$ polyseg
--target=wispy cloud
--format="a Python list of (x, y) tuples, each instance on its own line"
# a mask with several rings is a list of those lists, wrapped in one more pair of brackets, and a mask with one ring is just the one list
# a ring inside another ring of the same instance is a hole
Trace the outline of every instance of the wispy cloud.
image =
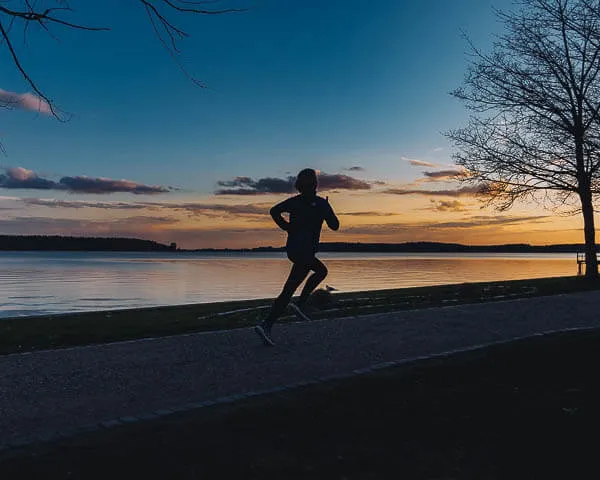
[(552, 218), (549, 216), (522, 216), (518, 217), (500, 216), (474, 216), (462, 221), (458, 221), (435, 223), (430, 224), (429, 228), (447, 229), (460, 228), (465, 228), (486, 227), (504, 225), (514, 225), (526, 223), (528, 224), (535, 223), (542, 223)]
[(156, 227), (163, 226), (170, 226), (179, 223), (178, 219), (161, 216), (136, 216), (118, 219), (104, 220), (97, 220), (62, 218), (55, 218), (28, 216), (18, 216), (16, 217), (0, 219), (0, 227), (4, 233), (13, 234), (76, 235), (87, 236), (104, 234), (129, 236), (142, 235)]
[(337, 214), (340, 216), (347, 216), (368, 217), (387, 217), (400, 215), (399, 213), (389, 212), (363, 211), (365, 212), (344, 212)]
[(6, 108), (15, 108), (33, 111), (49, 115), (53, 114), (52, 113), (50, 106), (46, 101), (30, 93), (26, 93), (20, 94), (0, 89), (0, 106)]
[[(218, 185), (225, 188), (218, 189), (214, 194), (221, 195), (250, 195), (273, 194), (292, 194), (296, 192), (294, 187), (295, 177), (289, 175), (286, 179), (278, 178), (268, 177), (255, 180), (250, 177), (236, 177), (232, 180), (223, 181), (219, 181)], [(323, 191), (334, 190), (367, 190), (371, 189), (371, 183), (342, 174), (332, 174), (320, 173), (318, 177), (319, 185), (319, 189)]]
[(31, 206), (39, 206), (51, 208), (70, 209), (95, 208), (106, 210), (135, 210), (152, 208), (150, 203), (139, 203), (117, 202), (103, 202), (81, 201), (74, 201), (50, 199), (32, 198), (24, 198), (19, 200), (25, 204)]
[(165, 216), (150, 216), (139, 215), (135, 216), (132, 216), (125, 218), (110, 220), (110, 224), (125, 227), (129, 227), (134, 224), (137, 227), (145, 226), (149, 226), (153, 227), (163, 225), (171, 225), (179, 223), (179, 219), (171, 217)]
[(159, 208), (178, 210), (186, 212), (192, 215), (225, 216), (225, 215), (244, 216), (264, 216), (268, 215), (270, 205), (262, 204), (251, 204), (235, 205), (219, 204), (197, 203), (189, 202), (191, 203), (167, 204), (161, 204)]
[(457, 189), (432, 190), (416, 189), (393, 188), (382, 191), (382, 193), (397, 195), (410, 195), (433, 196), (433, 197), (440, 196), (458, 197), (465, 196), (475, 196), (486, 191), (483, 185), (476, 185), (474, 186), (467, 186)]
[(514, 225), (538, 223), (545, 223), (551, 221), (553, 217), (547, 216), (520, 216), (516, 217), (504, 216), (474, 216), (461, 220), (449, 222), (401, 222), (382, 224), (374, 224), (350, 226), (344, 229), (344, 233), (351, 235), (361, 234), (364, 235), (391, 235), (403, 233), (415, 233), (434, 230), (459, 230), (475, 228), (495, 227), (503, 225)]
[[(151, 210), (157, 212), (163, 212), (174, 211), (183, 212), (192, 216), (200, 216), (219, 217), (234, 216), (238, 218), (268, 217), (271, 203), (232, 204), (218, 204), (199, 202), (183, 202), (179, 203), (167, 202), (163, 203), (157, 202), (111, 202), (93, 201), (45, 199), (41, 198), (18, 198), (13, 199), (29, 206), (43, 207), (61, 209), (75, 209), (92, 208), (104, 210)], [(339, 212), (338, 216), (361, 217), (390, 217), (402, 214), (394, 212), (369, 211)]]
[(0, 175), (0, 188), (11, 189), (59, 190), (74, 193), (109, 194), (119, 192), (138, 194), (151, 194), (166, 193), (172, 191), (170, 187), (146, 185), (127, 180), (116, 180), (105, 178), (96, 178), (84, 176), (64, 176), (58, 182), (41, 177), (33, 171), (20, 167), (9, 168), (4, 169), (5, 173)]
[(261, 203), (249, 204), (234, 204), (234, 205), (193, 202), (171, 203), (147, 202), (101, 202), (72, 200), (74, 201), (65, 200), (34, 198), (27, 198), (19, 199), (15, 199), (29, 206), (35, 206), (51, 208), (70, 209), (76, 209), (91, 208), (105, 210), (142, 210), (165, 211), (178, 211), (187, 213), (193, 216), (199, 215), (218, 216), (232, 215), (237, 216), (261, 216), (268, 215), (270, 204)]
[(435, 168), (439, 167), (439, 165), (434, 163), (422, 160), (416, 159), (412, 159), (405, 157), (401, 157), (402, 160), (406, 161), (411, 165), (417, 167), (424, 167)]

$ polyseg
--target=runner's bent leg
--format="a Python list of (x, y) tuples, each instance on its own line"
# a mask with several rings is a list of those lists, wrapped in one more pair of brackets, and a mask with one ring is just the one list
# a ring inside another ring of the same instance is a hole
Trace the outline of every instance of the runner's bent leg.
[(274, 302), (268, 315), (264, 321), (265, 327), (270, 329), (278, 317), (285, 309), (295, 291), (302, 282), (311, 269), (308, 265), (294, 263), (287, 280), (280, 294)]
[(314, 272), (308, 279), (303, 289), (298, 302), (298, 306), (303, 306), (307, 301), (310, 295), (317, 286), (327, 277), (328, 271), (325, 265), (318, 259), (314, 257), (309, 267)]

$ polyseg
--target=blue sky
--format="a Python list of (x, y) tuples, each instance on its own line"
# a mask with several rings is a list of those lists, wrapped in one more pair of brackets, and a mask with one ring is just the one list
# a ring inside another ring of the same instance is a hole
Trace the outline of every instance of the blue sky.
[[(163, 202), (193, 201), (216, 202), (217, 183), (241, 176), (284, 178), (309, 165), (329, 174), (351, 175), (362, 180), (402, 184), (417, 181), (424, 174), (406, 159), (416, 159), (444, 168), (451, 164), (451, 147), (441, 132), (465, 123), (466, 109), (448, 93), (460, 85), (467, 66), (467, 45), (460, 32), (466, 32), (479, 47), (488, 48), (494, 34), (501, 30), (491, 7), (510, 8), (510, 0), (403, 1), (313, 0), (223, 0), (217, 4), (224, 7), (253, 7), (246, 12), (217, 16), (171, 17), (191, 35), (181, 43), (185, 66), (209, 88), (199, 89), (182, 74), (157, 39), (139, 2), (116, 0), (93, 2), (72, 0), (67, 19), (90, 25), (111, 26), (110, 32), (87, 32), (51, 27), (59, 42), (40, 31), (30, 30), (27, 47), (16, 34), (14, 38), (23, 63), (42, 91), (73, 117), (63, 124), (48, 116), (23, 109), (0, 110), (0, 137), (8, 153), (0, 161), (3, 167), (21, 167), (56, 182), (62, 177), (87, 176), (178, 188), (161, 196)], [(0, 195), (88, 201), (139, 201), (145, 196), (120, 192), (103, 197), (58, 188), (51, 193), (27, 189), (0, 190)], [(32, 91), (12, 65), (6, 48), (0, 48), (4, 67), (0, 73), (0, 89), (20, 94)], [(56, 207), (43, 215), (60, 220), (73, 215)], [(370, 198), (364, 201), (377, 211), (390, 200)], [(359, 165), (363, 170), (350, 174), (346, 168)], [(253, 201), (271, 202), (276, 197), (260, 198)], [(26, 214), (40, 219), (40, 211)]]
[[(372, 175), (400, 177), (404, 173), (393, 156), (425, 156), (447, 143), (440, 133), (465, 117), (463, 108), (447, 92), (459, 85), (464, 73), (466, 44), (459, 34), (462, 28), (476, 40), (488, 41), (488, 32), (496, 28), (490, 2), (478, 0), (449, 1), (416, 1), (380, 0), (373, 2), (338, 0), (219, 2), (224, 6), (255, 5), (249, 12), (220, 16), (188, 18), (183, 23), (191, 36), (184, 44), (186, 65), (211, 89), (200, 90), (185, 78), (155, 38), (143, 11), (134, 1), (110, 0), (101, 2), (72, 2), (76, 12), (71, 16), (89, 24), (111, 26), (112, 32), (72, 32), (54, 28), (58, 43), (43, 35), (31, 36), (29, 48), (23, 50), (23, 61), (44, 92), (74, 117), (65, 125), (29, 112), (2, 113), (2, 137), (10, 155), (3, 163), (18, 163), (32, 170), (129, 178), (146, 183), (169, 183), (199, 192), (210, 192), (216, 180), (237, 175), (277, 175), (315, 162), (331, 172), (352, 162), (368, 163)], [(19, 92), (27, 88), (16, 71), (4, 68), (0, 78), (4, 89)]]

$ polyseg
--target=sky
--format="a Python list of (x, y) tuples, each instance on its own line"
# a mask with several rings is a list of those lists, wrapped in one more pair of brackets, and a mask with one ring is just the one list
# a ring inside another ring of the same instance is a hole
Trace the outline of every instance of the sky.
[[(2, 234), (125, 236), (178, 244), (181, 248), (281, 246), (286, 234), (276, 228), (268, 213), (270, 206), (293, 194), (293, 176), (307, 166), (319, 170), (320, 194), (328, 197), (342, 223), (339, 232), (323, 232), (322, 241), (377, 242), (439, 241), (476, 245), (510, 243), (583, 243), (582, 220), (531, 204), (519, 204), (504, 213), (482, 204), (464, 184), (457, 183), (457, 168), (452, 161), (453, 146), (443, 133), (466, 124), (469, 112), (449, 92), (461, 85), (469, 62), (465, 33), (477, 47), (488, 50), (495, 34), (503, 32), (492, 8), (512, 9), (511, 0), (376, 0), (223, 0), (204, 5), (209, 8), (248, 8), (244, 11), (218, 15), (175, 15), (157, 0), (153, 3), (189, 35), (178, 43), (182, 53), (177, 63), (155, 35), (149, 17), (138, 0), (70, 1), (71, 11), (56, 13), (59, 18), (89, 26), (110, 27), (110, 31), (86, 31), (53, 25), (45, 30), (14, 25), (8, 34), (24, 68), (61, 115), (58, 121), (16, 68), (5, 43), (0, 44), (0, 101), (12, 108), (0, 108), (0, 230)], [(12, 0), (6, 3), (16, 10), (24, 1)]]

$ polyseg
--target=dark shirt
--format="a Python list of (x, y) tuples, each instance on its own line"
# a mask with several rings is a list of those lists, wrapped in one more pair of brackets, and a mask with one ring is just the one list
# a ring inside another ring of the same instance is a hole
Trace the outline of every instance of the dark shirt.
[(336, 231), (339, 227), (339, 222), (327, 200), (321, 197), (314, 195), (297, 195), (286, 200), (276, 205), (272, 208), (271, 213), (274, 217), (282, 212), (289, 212), (289, 217), (288, 236), (286, 244), (287, 255), (304, 257), (308, 255), (314, 255), (318, 250), (322, 225), (325, 220), (329, 227)]

